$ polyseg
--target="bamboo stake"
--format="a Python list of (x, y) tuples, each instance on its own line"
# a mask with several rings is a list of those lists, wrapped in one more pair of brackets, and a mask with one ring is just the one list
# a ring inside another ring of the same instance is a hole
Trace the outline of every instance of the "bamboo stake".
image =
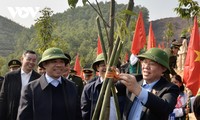
[[(107, 85), (109, 81), (112, 81), (108, 79), (105, 79), (102, 86), (100, 93), (95, 109), (92, 119), (93, 120), (98, 120), (98, 117), (100, 109), (102, 104), (103, 98), (105, 91)], [(104, 43), (102, 34), (100, 25), (99, 18), (97, 18), (97, 23), (100, 37), (101, 43)], [(107, 58), (106, 52), (104, 48), (103, 50), (103, 46), (105, 49), (105, 45), (102, 45), (102, 48), (106, 63), (108, 63)], [(130, 4), (134, 4), (133, 1), (129, 0), (129, 3), (127, 9), (132, 11), (133, 7), (133, 5), (130, 6)], [(114, 91), (113, 92), (113, 88), (112, 86), (113, 96), (115, 96), (115, 105), (117, 105), (116, 101), (118, 100)], [(124, 16), (126, 17), (127, 22), (126, 26), (127, 24), (127, 27), (130, 20), (130, 17), (128, 17), (129, 15)], [(121, 112), (118, 111), (117, 114), (120, 115), (119, 113)], [(120, 40), (119, 36), (117, 40), (119, 40), (120, 42)], [(116, 106), (116, 109), (119, 110), (118, 108)], [(118, 118), (121, 118), (119, 116), (118, 116)], [(110, 56), (109, 59), (111, 59)], [(117, 119), (119, 120), (121, 119), (119, 119)], [(110, 61), (109, 62), (110, 64)]]
[[(117, 119), (117, 120), (121, 120), (120, 108), (118, 102), (119, 104), (117, 94), (116, 95), (116, 90), (114, 85), (112, 85), (111, 90), (112, 94), (114, 98), (114, 100), (116, 111), (117, 115), (116, 113)], [(117, 58), (119, 58), (119, 53), (120, 55), (123, 44), (121, 41), (118, 48), (118, 50), (117, 54), (115, 58), (115, 62), (114, 65), (116, 65), (117, 64), (116, 59)]]
[[(113, 84), (113, 80), (111, 79), (108, 80), (108, 85), (107, 85), (104, 97), (103, 102), (102, 108), (100, 114), (100, 119), (98, 120), (106, 120), (104, 119), (109, 118), (109, 114), (108, 114), (110, 110), (110, 98), (111, 90), (111, 86), (115, 86)], [(107, 71), (105, 76), (107, 75), (108, 71), (112, 72), (111, 71), (110, 67), (113, 66), (114, 62), (115, 64), (116, 59), (115, 59), (117, 55), (119, 57), (118, 47), (120, 42), (120, 39), (117, 39), (117, 40), (111, 55), (107, 68)], [(114, 91), (113, 94), (116, 94)], [(114, 103), (117, 104), (119, 103)]]
[(100, 38), (101, 45), (104, 57), (104, 58), (107, 64), (107, 57), (106, 50), (104, 42), (102, 33), (101, 28), (100, 21), (99, 20), (99, 16), (96, 18), (97, 22), (98, 30)]
[[(109, 79), (105, 79), (102, 85), (102, 87), (99, 95), (95, 109), (92, 117), (92, 120), (98, 120), (99, 114), (101, 108), (102, 102), (103, 104), (103, 99), (105, 92), (107, 84)], [(107, 56), (105, 46), (103, 39), (101, 28), (100, 24), (99, 17), (96, 18), (97, 22), (97, 25), (99, 33), (101, 44), (104, 57), (106, 63), (107, 65)]]

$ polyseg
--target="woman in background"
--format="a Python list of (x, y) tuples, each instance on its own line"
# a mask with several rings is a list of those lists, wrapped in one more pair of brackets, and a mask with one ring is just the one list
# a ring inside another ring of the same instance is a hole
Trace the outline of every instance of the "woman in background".
[(179, 87), (180, 91), (180, 93), (177, 99), (177, 103), (174, 110), (173, 111), (174, 115), (175, 113), (175, 120), (185, 120), (187, 116), (185, 115), (188, 115), (189, 111), (188, 103), (188, 99), (189, 97), (185, 91), (184, 93), (184, 87), (181, 76), (179, 75), (174, 75), (173, 77), (172, 75), (171, 82), (173, 83)]

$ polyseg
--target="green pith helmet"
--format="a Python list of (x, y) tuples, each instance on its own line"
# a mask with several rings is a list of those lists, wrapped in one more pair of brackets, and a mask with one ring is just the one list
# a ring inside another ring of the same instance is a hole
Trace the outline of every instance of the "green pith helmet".
[(56, 59), (64, 59), (67, 64), (69, 61), (70, 60), (66, 57), (61, 49), (55, 47), (51, 47), (53, 48), (50, 48), (44, 51), (44, 53), (42, 55), (42, 59), (39, 61), (38, 66), (43, 67), (42, 64), (44, 61)]
[(140, 55), (138, 55), (139, 60), (140, 59), (142, 59), (146, 58), (156, 62), (160, 64), (165, 67), (170, 71), (169, 62), (169, 58), (168, 54), (164, 51), (158, 48), (152, 48), (150, 49), (144, 53)]
[(182, 38), (186, 38), (186, 36), (183, 32), (180, 37)]
[(96, 71), (97, 71), (96, 66), (96, 65), (100, 64), (98, 63), (105, 60), (103, 53), (102, 53), (98, 55), (92, 65), (92, 68)]
[(183, 43), (177, 42), (179, 41), (175, 41), (171, 43), (171, 48), (178, 48), (179, 49), (182, 44)]

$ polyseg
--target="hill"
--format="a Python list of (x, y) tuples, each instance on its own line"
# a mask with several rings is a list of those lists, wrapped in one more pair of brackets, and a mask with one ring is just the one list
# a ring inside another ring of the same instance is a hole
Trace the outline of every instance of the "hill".
[(4, 17), (0, 16), (0, 56), (6, 56), (13, 52), (15, 47), (17, 38), (22, 31), (24, 28), (25, 30), (25, 28), (18, 24)]
[[(63, 13), (53, 14), (52, 18), (55, 23), (55, 27), (52, 35), (55, 39), (56, 47), (60, 47), (57, 45), (61, 44), (65, 47), (61, 47), (65, 52), (70, 54), (72, 58), (72, 62), (75, 61), (75, 57), (77, 53), (80, 55), (80, 61), (82, 66), (85, 66), (87, 63), (90, 64), (92, 63), (96, 56), (97, 39), (98, 35), (98, 31), (96, 23), (96, 19), (97, 13), (88, 5), (82, 7), (78, 7), (75, 9), (69, 9)], [(35, 25), (34, 25), (29, 29), (25, 28), (6, 18), (0, 16), (0, 59), (2, 55), (3, 61), (0, 65), (1, 69), (0, 71), (3, 76), (5, 72), (6, 74), (7, 64), (8, 60), (15, 58), (19, 58), (23, 50), (28, 49), (36, 50), (38, 44), (38, 40), (36, 32)], [(153, 29), (157, 42), (157, 43), (162, 42), (165, 30), (167, 29), (166, 26), (169, 23), (173, 24), (174, 34), (173, 38), (179, 39), (182, 30), (188, 28), (189, 24), (187, 20), (176, 17), (177, 18), (166, 18), (152, 21)], [(137, 16), (131, 16), (131, 22), (129, 27), (130, 33), (127, 38), (124, 42), (123, 48), (121, 56), (123, 58), (125, 50), (130, 50), (135, 23), (137, 19)], [(142, 9), (145, 27), (146, 31), (146, 35), (148, 35), (149, 21), (149, 11), (144, 7), (139, 6), (135, 6), (133, 12), (138, 13)], [(104, 3), (102, 2), (99, 4), (106, 21), (108, 21), (109, 13), (109, 3)], [(119, 17), (120, 12), (120, 11), (125, 9), (127, 5), (121, 4), (116, 4), (116, 10), (119, 14), (116, 14), (116, 17)], [(104, 41), (107, 41), (105, 31), (103, 31), (103, 36), (105, 37)], [(93, 6), (97, 7), (96, 5)]]
[[(52, 16), (52, 19), (56, 22), (56, 27), (52, 35), (57, 36), (61, 39), (65, 40), (68, 45), (68, 49), (70, 50), (70, 54), (73, 56), (81, 52), (82, 56), (86, 56), (90, 53), (92, 54), (91, 49), (95, 53), (96, 44), (97, 40), (97, 36), (98, 32), (96, 24), (96, 19), (97, 13), (88, 5), (82, 7), (78, 7), (75, 9), (69, 9), (63, 13), (59, 13)], [(34, 26), (30, 29), (27, 29), (6, 18), (0, 16), (0, 56), (6, 56), (15, 51), (20, 51), (26, 48), (26, 49), (30, 47), (29, 42), (36, 37), (35, 33)], [(166, 31), (166, 26), (169, 22), (173, 24), (174, 30), (174, 38), (179, 39), (180, 34), (183, 29), (189, 26), (187, 21), (177, 17), (175, 18), (166, 18), (152, 21), (153, 28), (157, 43), (161, 42), (163, 39), (165, 29)], [(148, 36), (148, 31), (149, 23), (148, 21), (149, 17), (149, 13), (147, 9), (136, 5), (133, 11), (137, 13), (142, 9), (143, 11), (144, 22), (145, 22), (146, 33)], [(109, 3), (105, 3), (101, 2), (100, 6), (105, 17), (105, 20), (108, 20), (109, 13)], [(126, 5), (122, 4), (118, 4), (116, 7), (118, 11), (125, 9)], [(132, 17), (132, 22), (136, 21), (136, 16)], [(130, 44), (126, 45), (130, 48)], [(129, 44), (132, 38), (130, 37)]]
[(173, 30), (174, 34), (173, 38), (179, 40), (180, 38), (181, 32), (185, 29), (190, 28), (188, 27), (192, 25), (193, 24), (185, 19), (183, 19), (179, 17), (172, 17), (170, 18), (166, 18), (153, 21), (152, 22), (153, 30), (157, 41), (160, 42), (163, 40), (164, 32), (167, 29), (166, 26), (169, 22), (170, 23), (173, 25)]

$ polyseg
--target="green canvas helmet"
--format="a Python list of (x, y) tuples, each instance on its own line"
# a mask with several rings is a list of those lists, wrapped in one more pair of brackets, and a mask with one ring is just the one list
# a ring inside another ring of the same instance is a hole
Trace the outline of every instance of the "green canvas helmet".
[(179, 49), (182, 44), (183, 43), (177, 42), (179, 41), (175, 41), (171, 43), (171, 48), (178, 48)]
[(60, 48), (53, 47), (51, 48), (50, 48), (44, 51), (44, 53), (42, 55), (42, 59), (39, 61), (38, 66), (43, 67), (42, 64), (44, 61), (56, 59), (64, 59), (67, 64), (69, 61), (69, 59), (68, 59)]
[(100, 64), (98, 63), (105, 60), (103, 53), (102, 53), (98, 55), (92, 65), (92, 68), (96, 71), (97, 71), (96, 66), (96, 65)]
[(146, 58), (156, 62), (160, 64), (166, 68), (170, 71), (169, 62), (169, 58), (168, 54), (164, 51), (158, 48), (152, 48), (150, 49), (144, 53), (140, 55), (138, 55), (139, 60), (140, 59), (142, 59)]
[(186, 36), (183, 32), (180, 36), (182, 38), (186, 38)]

